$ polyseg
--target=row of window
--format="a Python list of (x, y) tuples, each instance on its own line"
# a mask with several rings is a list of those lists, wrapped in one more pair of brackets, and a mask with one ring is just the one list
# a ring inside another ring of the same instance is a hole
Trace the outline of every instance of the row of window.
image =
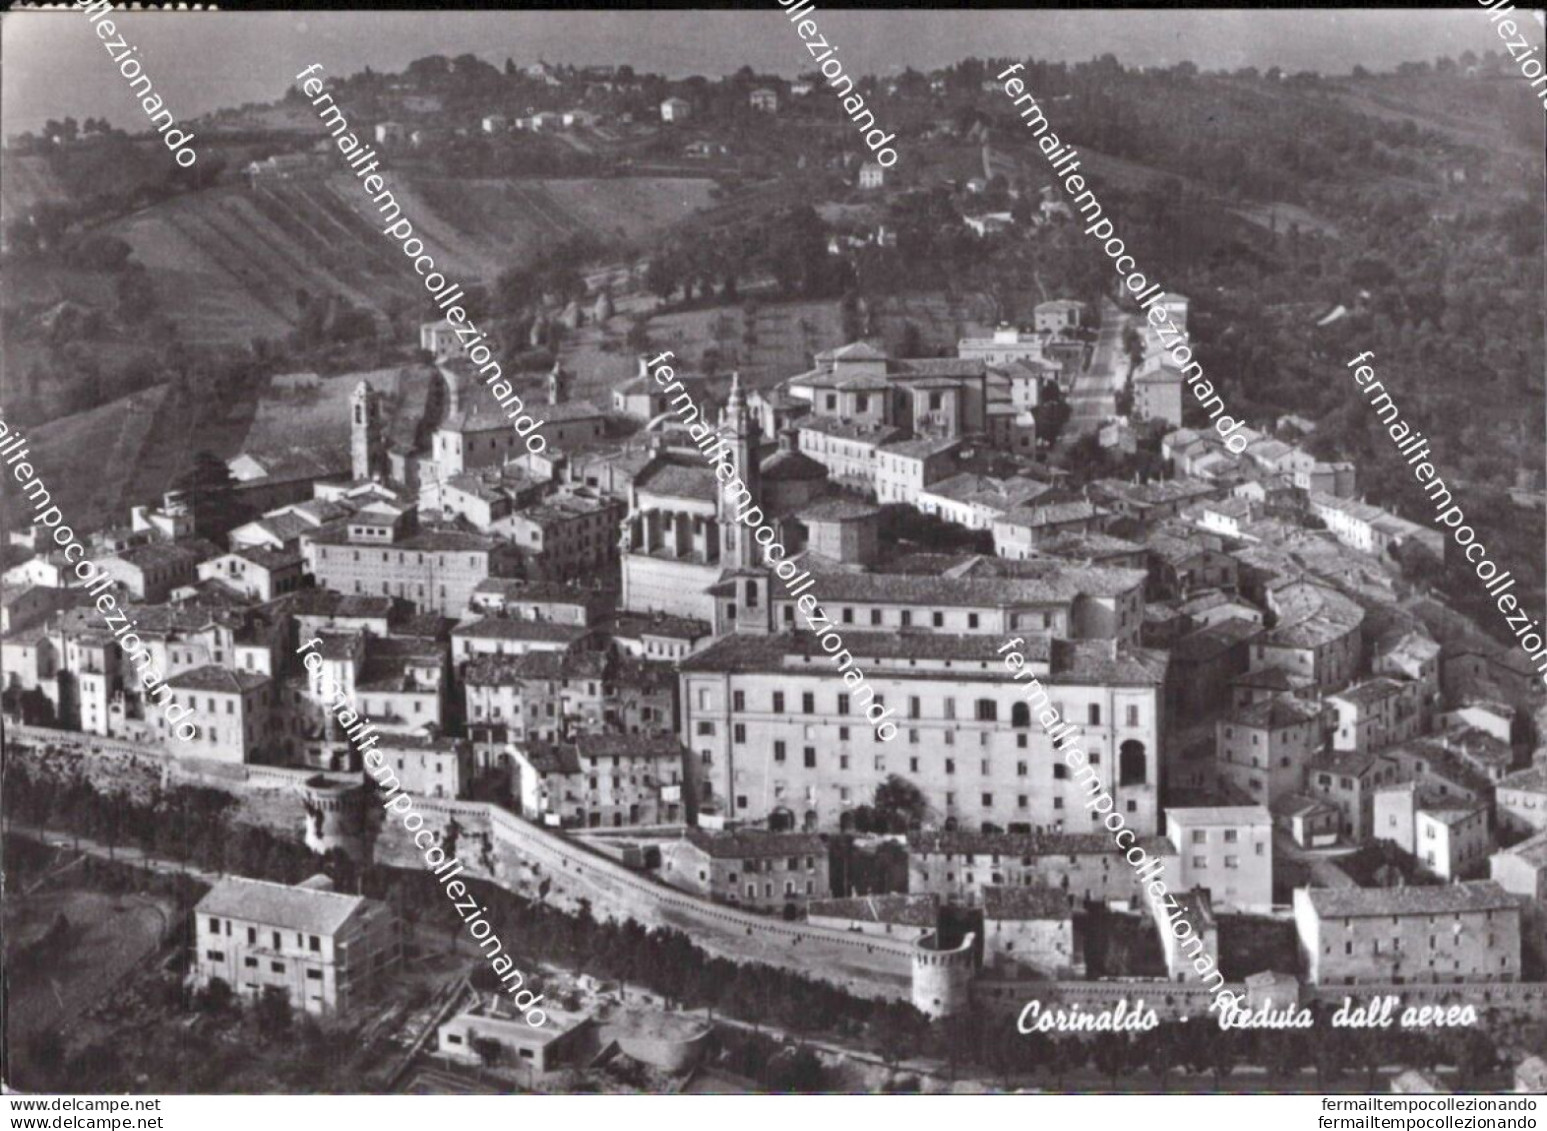
[[(980, 698), (973, 701), (973, 719), (980, 722), (996, 722), (999, 716), (999, 703), (996, 699)], [(1011, 705), (1011, 726), (1028, 727), (1032, 724), (1029, 704), (1018, 702)], [(782, 690), (771, 693), (770, 712), (775, 715), (787, 714), (786, 695)], [(1100, 704), (1087, 704), (1085, 724), (1091, 726), (1102, 726), (1102, 709)], [(801, 714), (816, 714), (816, 694), (810, 691), (801, 693)], [(1124, 723), (1135, 728), (1140, 725), (1141, 713), (1139, 704), (1127, 704)], [(732, 713), (747, 712), (747, 693), (736, 689), (732, 694)], [(851, 713), (852, 700), (848, 693), (837, 693), (835, 714), (846, 715)], [(922, 718), (922, 699), (917, 696), (909, 696), (906, 717), (912, 719)], [(712, 710), (712, 691), (708, 688), (699, 688), (699, 709)], [(956, 699), (948, 697), (943, 700), (943, 719), (956, 719)], [(1065, 718), (1062, 704), (1055, 702), (1050, 705), (1060, 718)], [(875, 695), (875, 703), (885, 706), (885, 696)]]

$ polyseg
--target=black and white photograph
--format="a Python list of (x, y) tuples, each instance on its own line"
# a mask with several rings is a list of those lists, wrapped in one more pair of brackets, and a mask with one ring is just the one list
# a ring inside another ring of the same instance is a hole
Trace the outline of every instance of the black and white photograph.
[[(1422, 8), (895, 8), (787, 0), (704, 8), (162, 8), (78, 0), (0, 14), (0, 1104), (9, 1128), (409, 1127), (464, 1118), (635, 1119), (623, 1096), (798, 1096), (802, 1117), (851, 1126), (853, 1096), (1039, 1097), (1011, 1115), (1285, 1129), (1533, 1128), (1547, 1073), (1547, 77), (1543, 12), (1508, 0)], [(699, 1119), (750, 1116), (745, 1102), (700, 1099)]]

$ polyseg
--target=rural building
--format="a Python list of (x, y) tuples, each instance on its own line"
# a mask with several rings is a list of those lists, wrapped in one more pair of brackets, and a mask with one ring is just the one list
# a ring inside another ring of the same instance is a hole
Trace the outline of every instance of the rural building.
[(193, 978), (200, 989), (219, 977), (242, 999), (254, 1002), (268, 986), (281, 990), (295, 1009), (318, 1015), (349, 1009), (378, 990), (403, 958), (399, 923), (386, 904), (358, 896), (335, 893), (329, 878), (319, 875), (297, 886), (231, 876), (218, 881), (194, 909)]

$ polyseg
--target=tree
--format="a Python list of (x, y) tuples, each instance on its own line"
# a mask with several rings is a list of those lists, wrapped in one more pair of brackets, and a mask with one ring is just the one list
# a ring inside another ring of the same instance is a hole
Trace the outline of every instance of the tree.
[(253, 1016), (260, 1033), (267, 1039), (276, 1040), (290, 1031), (292, 1020), (292, 1009), (289, 997), (285, 990), (276, 986), (265, 986), (253, 1009)]
[(1110, 1088), (1116, 1089), (1117, 1079), (1135, 1062), (1135, 1053), (1130, 1036), (1124, 1033), (1097, 1033), (1092, 1050), (1094, 1066), (1108, 1077)]
[(921, 790), (913, 783), (893, 773), (876, 788), (872, 806), (877, 816), (891, 832), (903, 832), (916, 828), (921, 824), (928, 809), (927, 802)]
[(252, 508), (237, 500), (235, 480), (225, 462), (206, 449), (201, 449), (194, 454), (191, 465), (172, 482), (172, 490), (183, 496), (193, 514), (195, 532), (200, 536), (217, 540), (252, 516)]

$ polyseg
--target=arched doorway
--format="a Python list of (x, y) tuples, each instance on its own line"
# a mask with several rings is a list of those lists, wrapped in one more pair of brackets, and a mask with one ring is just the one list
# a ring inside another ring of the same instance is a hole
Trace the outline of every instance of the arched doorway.
[(773, 832), (785, 832), (794, 830), (796, 821), (795, 816), (791, 810), (781, 806), (771, 812), (768, 819), (769, 830)]
[(1147, 778), (1147, 761), (1145, 745), (1141, 742), (1130, 739), (1122, 743), (1119, 749), (1119, 786), (1145, 785)]

